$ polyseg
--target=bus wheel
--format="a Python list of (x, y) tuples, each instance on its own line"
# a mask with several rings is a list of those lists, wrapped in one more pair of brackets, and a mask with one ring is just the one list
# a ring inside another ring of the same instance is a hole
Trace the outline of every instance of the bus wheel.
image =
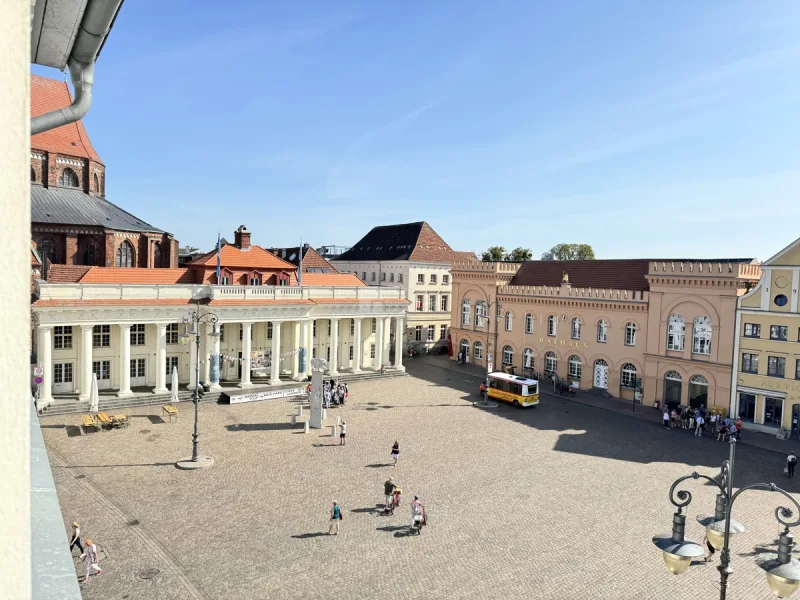
[(518, 400), (515, 399), (513, 402), (514, 407), (516, 408), (520, 408), (520, 404)]

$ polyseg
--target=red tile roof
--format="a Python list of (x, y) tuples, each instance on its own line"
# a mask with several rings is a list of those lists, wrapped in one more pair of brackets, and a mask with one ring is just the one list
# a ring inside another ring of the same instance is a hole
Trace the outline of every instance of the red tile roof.
[(617, 260), (533, 261), (524, 262), (508, 285), (533, 286), (560, 286), (566, 273), (573, 288), (592, 288), (649, 291), (649, 284), (646, 278), (650, 261), (646, 259), (622, 259)]
[[(51, 152), (85, 158), (102, 163), (101, 159), (94, 149), (82, 122), (78, 121), (31, 137), (31, 148)], [(73, 101), (67, 83), (31, 74), (31, 116), (38, 116), (57, 109), (69, 106)]]
[(453, 251), (454, 256), (453, 260), (460, 261), (468, 261), (472, 262), (480, 260), (475, 253), (471, 251)]
[[(283, 270), (289, 272), (296, 271), (297, 267), (286, 261), (280, 259), (271, 253), (256, 245), (251, 245), (248, 250), (244, 251), (232, 244), (227, 244), (221, 247), (220, 255), (221, 267), (275, 270)], [(188, 265), (200, 265), (216, 268), (217, 260), (217, 253), (216, 249), (191, 261)]]
[(77, 283), (90, 268), (86, 266), (73, 266), (53, 264), (48, 267), (46, 275), (48, 283)]

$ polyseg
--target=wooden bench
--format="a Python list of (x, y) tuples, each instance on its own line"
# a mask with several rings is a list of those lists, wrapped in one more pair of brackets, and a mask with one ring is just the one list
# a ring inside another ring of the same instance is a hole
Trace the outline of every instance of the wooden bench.
[(104, 425), (110, 429), (112, 426), (112, 419), (104, 412), (98, 412), (96, 416), (99, 423), (101, 429)]
[(92, 415), (82, 415), (82, 422), (84, 430), (89, 429), (87, 428), (92, 427), (99, 431), (100, 429), (97, 423)]
[(178, 409), (171, 404), (167, 404), (162, 406), (162, 410), (168, 417), (171, 422), (173, 415), (177, 420), (178, 414)]
[(125, 427), (129, 426), (129, 421), (127, 415), (123, 414), (119, 414), (111, 416), (112, 422), (112, 426)]

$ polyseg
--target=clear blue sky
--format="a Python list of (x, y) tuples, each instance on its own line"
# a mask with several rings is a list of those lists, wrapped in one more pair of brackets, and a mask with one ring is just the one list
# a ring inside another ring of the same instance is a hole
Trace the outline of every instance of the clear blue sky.
[[(800, 1), (781, 1), (497, 1), (445, 0), (400, 2), (133, 0), (125, 3), (97, 65), (94, 106), (85, 120), (93, 143), (106, 164), (108, 199), (190, 244), (206, 249), (244, 222), (253, 232), (254, 244), (293, 245), (302, 237), (314, 245), (354, 243), (374, 225), (426, 220), (456, 249), (478, 251), (495, 244), (530, 247), (536, 256), (558, 242), (592, 243), (598, 257), (753, 256), (764, 260), (800, 235), (800, 75)], [(58, 71), (37, 69), (37, 73), (58, 77)]]

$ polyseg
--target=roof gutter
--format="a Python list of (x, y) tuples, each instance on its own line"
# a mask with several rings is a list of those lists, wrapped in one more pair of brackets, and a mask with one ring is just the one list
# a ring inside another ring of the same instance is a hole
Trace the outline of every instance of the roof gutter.
[(84, 12), (82, 21), (67, 63), (75, 93), (73, 103), (69, 106), (31, 118), (31, 135), (41, 133), (82, 119), (88, 112), (91, 106), (95, 62), (124, 0), (90, 0)]

